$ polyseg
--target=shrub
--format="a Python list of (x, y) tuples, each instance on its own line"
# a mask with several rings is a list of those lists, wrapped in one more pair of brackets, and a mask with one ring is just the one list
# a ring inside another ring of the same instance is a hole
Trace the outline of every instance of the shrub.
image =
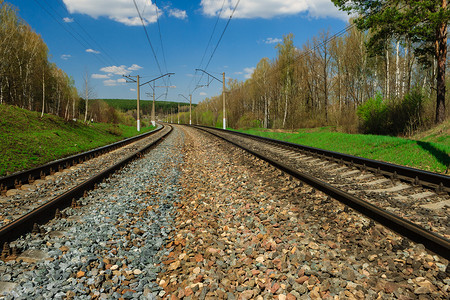
[(118, 125), (114, 125), (110, 127), (107, 130), (107, 132), (113, 135), (117, 136), (121, 136), (123, 132), (119, 127)]
[(365, 133), (380, 134), (385, 134), (389, 127), (388, 121), (389, 121), (388, 107), (383, 100), (381, 93), (377, 93), (375, 97), (370, 99), (362, 105), (359, 106), (357, 110), (357, 114), (360, 119), (362, 131)]
[(240, 128), (260, 128), (261, 126), (261, 121), (256, 119), (256, 117), (251, 113), (246, 113), (242, 116), (241, 116), (237, 123), (237, 127)]
[(360, 120), (360, 127), (364, 133), (377, 134), (397, 135), (400, 134), (410, 134), (423, 125), (424, 105), (425, 100), (423, 94), (418, 90), (413, 90), (412, 92), (404, 96), (404, 98), (396, 101), (384, 101), (380, 92), (375, 97), (370, 99), (365, 103), (357, 108), (357, 114)]

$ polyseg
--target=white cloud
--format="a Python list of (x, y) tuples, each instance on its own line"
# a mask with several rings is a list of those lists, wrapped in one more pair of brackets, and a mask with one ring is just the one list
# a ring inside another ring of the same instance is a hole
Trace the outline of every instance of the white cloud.
[(89, 53), (98, 54), (100, 54), (100, 52), (92, 49), (86, 49), (85, 51)]
[(117, 81), (113, 79), (111, 79), (103, 81), (104, 85), (107, 86), (115, 86), (117, 85)]
[(245, 76), (244, 74), (244, 78), (248, 79), (252, 77), (251, 76), (253, 73), (255, 69), (255, 67), (247, 67), (249, 68), (244, 68), (243, 73), (244, 71)]
[(61, 59), (66, 60), (67, 60), (72, 57), (71, 56), (70, 54), (63, 54), (62, 56), (61, 54)]
[(282, 39), (278, 38), (269, 38), (271, 37), (267, 38), (267, 39), (263, 41), (267, 44), (273, 44), (282, 42)]
[[(279, 16), (296, 15), (302, 13), (304, 13), (313, 18), (323, 18), (330, 17), (342, 19), (346, 21), (349, 19), (348, 15), (344, 12), (339, 11), (330, 0), (249, 0), (245, 1), (241, 1), (238, 6), (233, 18), (264, 18), (268, 19)], [(208, 16), (217, 16), (222, 6), (222, 1), (212, 0), (201, 0), (202, 13)], [(221, 18), (229, 18), (237, 2), (238, 1), (227, 1), (221, 15)]]
[(104, 67), (99, 70), (101, 71), (109, 74), (122, 75), (126, 75), (130, 73), (127, 69), (125, 65), (120, 65), (122, 66), (114, 66)]
[(73, 18), (65, 17), (64, 16), (63, 21), (66, 23), (70, 23), (74, 22), (74, 19)]
[(104, 80), (103, 82), (105, 86), (117, 86), (119, 84), (124, 85), (122, 84), (126, 83), (126, 81), (124, 78), (120, 78), (116, 80), (112, 79)]
[(131, 88), (130, 87), (130, 91), (135, 92), (136, 90), (137, 89)]
[(101, 68), (100, 71), (107, 73), (111, 76), (114, 74), (115, 75), (127, 75), (131, 73), (132, 71), (136, 71), (141, 69), (144, 68), (136, 64), (132, 64), (132, 66), (128, 67), (124, 65), (116, 66), (110, 66)]
[(136, 64), (133, 64), (132, 66), (127, 69), (130, 71), (135, 71), (141, 69), (142, 69), (142, 67)]
[[(63, 0), (70, 14), (76, 13), (85, 14), (90, 16), (93, 18), (105, 17), (129, 26), (141, 26), (142, 24), (133, 1), (131, 0)], [(157, 22), (156, 8), (155, 4), (153, 4), (151, 0), (136, 0), (136, 4), (146, 25)], [(169, 9), (169, 15), (174, 17), (183, 19), (187, 17), (186, 12), (178, 9)], [(163, 15), (162, 10), (158, 8), (159, 18)]]
[(205, 96), (208, 94), (204, 92), (200, 92), (199, 95), (201, 96)]
[(108, 75), (102, 74), (93, 74), (92, 73), (91, 78), (96, 79), (108, 79), (109, 77)]
[(181, 19), (183, 20), (187, 18), (187, 16), (186, 11), (178, 9), (174, 8), (176, 9), (169, 9), (169, 16), (175, 17), (176, 18)]

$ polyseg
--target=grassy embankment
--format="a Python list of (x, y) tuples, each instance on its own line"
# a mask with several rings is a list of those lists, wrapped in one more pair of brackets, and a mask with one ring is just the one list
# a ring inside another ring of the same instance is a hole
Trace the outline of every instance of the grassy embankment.
[(416, 135), (410, 138), (356, 134), (349, 134), (333, 132), (333, 128), (328, 127), (311, 129), (301, 129), (294, 132), (276, 132), (272, 130), (255, 129), (243, 130), (238, 131), (261, 136), (324, 149), (362, 157), (384, 161), (439, 173), (446, 173), (450, 164), (450, 121), (449, 121), (430, 130)]
[(4, 176), (10, 173), (39, 166), (53, 160), (65, 157), (112, 143), (153, 129), (152, 126), (143, 128), (138, 133), (135, 127), (119, 125), (96, 123), (88, 125), (72, 121), (67, 122), (60, 118), (52, 115), (45, 115), (41, 120), (40, 113), (21, 109), (13, 106), (4, 105), (0, 105), (0, 176)]

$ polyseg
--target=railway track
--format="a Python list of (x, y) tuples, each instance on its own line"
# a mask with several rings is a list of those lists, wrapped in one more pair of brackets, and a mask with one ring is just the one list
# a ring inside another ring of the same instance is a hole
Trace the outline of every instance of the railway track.
[[(64, 208), (77, 205), (76, 199), (82, 197), (86, 192), (95, 188), (112, 174), (137, 158), (141, 157), (145, 152), (158, 143), (172, 131), (172, 126), (160, 126), (157, 130), (119, 144), (115, 144), (73, 157), (43, 166), (41, 171), (37, 167), (33, 172), (42, 172), (50, 165), (58, 165), (73, 161), (85, 160), (85, 162), (56, 173), (50, 174), (41, 180), (37, 180), (28, 185), (20, 187), (10, 196), (3, 195), (0, 199), (0, 226), (0, 245), (6, 244), (29, 232), (38, 231), (38, 227), (54, 217)], [(24, 172), (15, 176), (23, 176), (28, 172)], [(109, 151), (102, 155), (98, 154)], [(10, 181), (11, 177), (5, 180)]]
[(450, 177), (443, 175), (390, 164), (386, 163), (289, 143), (209, 127), (193, 126), (199, 129), (206, 131), (231, 143), (266, 161), (290, 175), (295, 177), (334, 198), (374, 220), (410, 239), (423, 245), (428, 249), (450, 260), (450, 199), (449, 195)]
[[(366, 294), (373, 298), (426, 297), (434, 299), (448, 299), (449, 268), (447, 259), (426, 252), (422, 246), (411, 242), (379, 224), (373, 224), (369, 219), (295, 179), (266, 162), (208, 133), (189, 127), (174, 125), (172, 132), (139, 160), (135, 160), (105, 180), (99, 178), (98, 188), (88, 192), (72, 191), (82, 197), (55, 216), (55, 206), (47, 208), (49, 221), (9, 244), (20, 251), (4, 247), (0, 264), (0, 298), (11, 299), (132, 299), (228, 299), (273, 298), (302, 299), (308, 296), (313, 299), (336, 297), (364, 299)], [(73, 203), (68, 196), (65, 205)]]
[[(0, 179), (2, 183), (11, 182), (20, 178), (25, 178), (27, 174), (34, 173), (41, 173), (46, 174), (46, 170), (54, 169), (48, 166), (62, 165), (67, 164), (65, 169), (60, 168), (58, 172), (52, 172), (37, 179), (9, 190), (3, 192), (0, 196), (0, 228), (39, 206), (47, 202), (91, 177), (100, 171), (113, 165), (124, 157), (135, 152), (138, 149), (153, 139), (153, 136), (159, 134), (163, 127), (159, 126), (156, 130), (133, 139), (110, 145), (71, 157), (53, 162), (32, 170), (22, 172)], [(76, 160), (77, 164), (71, 165)]]
[(54, 161), (38, 167), (9, 175), (8, 176), (0, 177), (0, 191), (2, 195), (6, 195), (9, 189), (20, 189), (24, 185), (34, 183), (36, 180), (45, 179), (45, 177), (53, 175), (57, 172), (61, 172), (74, 166), (120, 148), (140, 140), (154, 134), (162, 129), (162, 126), (158, 126), (155, 130), (133, 137), (108, 145), (68, 157)]

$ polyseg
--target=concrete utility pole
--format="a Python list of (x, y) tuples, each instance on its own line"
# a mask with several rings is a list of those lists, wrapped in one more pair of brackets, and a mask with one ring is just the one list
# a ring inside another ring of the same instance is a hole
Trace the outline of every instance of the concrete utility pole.
[(140, 79), (139, 75), (135, 76), (137, 77), (137, 130), (139, 133), (140, 129)]
[(223, 129), (226, 129), (226, 117), (225, 100), (225, 72), (223, 72), (223, 82), (222, 80), (223, 86)]
[(210, 80), (209, 82), (209, 77), (210, 77), (218, 81), (223, 84), (223, 129), (226, 129), (226, 111), (225, 94), (226, 90), (225, 81), (225, 72), (222, 73), (223, 77), (223, 79), (221, 80), (210, 74), (204, 70), (200, 69), (196, 69), (196, 71), (200, 71), (208, 75), (208, 82), (207, 86), (209, 86)]
[(153, 88), (153, 99), (152, 104), (151, 121), (153, 126), (156, 126), (155, 113), (155, 88)]
[(192, 125), (192, 94), (189, 95), (190, 98), (189, 99), (183, 95), (182, 94), (178, 94), (181, 96), (187, 100), (188, 100), (190, 104), (189, 107), (189, 117), (190, 115), (189, 121), (189, 125)]
[[(132, 81), (126, 81), (129, 82), (136, 82), (137, 84), (137, 131), (140, 131), (140, 87), (144, 85), (154, 81), (165, 76), (169, 76), (174, 74), (176, 73), (168, 73), (163, 75), (146, 82), (142, 84), (140, 84), (140, 77), (139, 75), (135, 76), (126, 76), (124, 75), (122, 76)], [(154, 93), (153, 95), (152, 116), (152, 125), (155, 126), (155, 119), (154, 117), (155, 109), (154, 105), (155, 105)], [(136, 77), (136, 80), (133, 79), (133, 77)]]
[(177, 123), (178, 124), (180, 124), (179, 115), (180, 110), (180, 106), (178, 103), (177, 118), (178, 116)]
[(190, 99), (189, 114), (190, 118), (189, 119), (189, 125), (192, 125), (192, 108), (191, 110), (192, 106), (192, 94), (190, 94)]

